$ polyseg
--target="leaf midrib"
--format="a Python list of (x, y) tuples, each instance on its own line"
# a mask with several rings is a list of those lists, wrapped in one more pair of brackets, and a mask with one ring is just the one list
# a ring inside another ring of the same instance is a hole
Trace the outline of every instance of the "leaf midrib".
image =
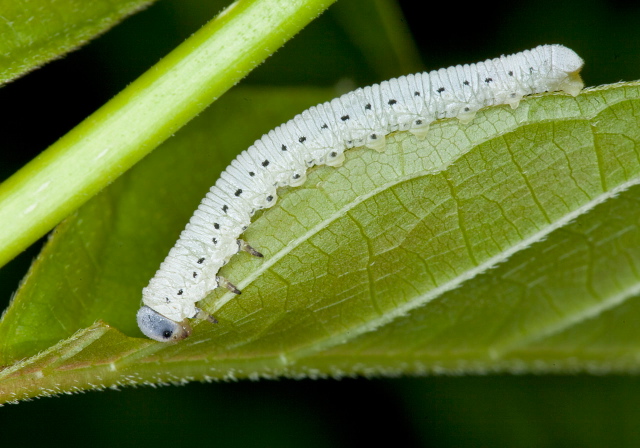
[[(325, 339), (320, 339), (308, 346), (291, 351), (286, 355), (287, 359), (293, 360), (303, 358), (356, 338), (361, 335), (381, 327), (406, 314), (412, 310), (428, 303), (446, 292), (454, 289), (466, 282), (507, 260), (517, 253), (542, 240), (552, 232), (565, 226), (593, 209), (598, 205), (640, 183), (640, 176), (626, 182), (609, 191), (602, 193), (580, 207), (556, 220), (517, 244), (443, 284), (422, 295), (417, 296), (376, 319), (372, 319), (364, 324), (348, 328), (348, 339), (343, 332)], [(612, 296), (607, 300), (595, 304), (577, 313), (570, 313), (566, 319), (554, 322), (536, 332), (531, 333), (500, 348), (496, 352), (503, 353), (526, 345), (537, 340), (560, 332), (587, 319), (591, 318), (622, 303), (627, 299), (634, 296), (636, 289), (640, 292), (640, 284), (628, 288), (625, 292)], [(410, 179), (406, 178), (386, 184), (388, 187)], [(385, 186), (372, 192), (371, 196), (383, 190)], [(350, 207), (345, 205), (341, 211)]]

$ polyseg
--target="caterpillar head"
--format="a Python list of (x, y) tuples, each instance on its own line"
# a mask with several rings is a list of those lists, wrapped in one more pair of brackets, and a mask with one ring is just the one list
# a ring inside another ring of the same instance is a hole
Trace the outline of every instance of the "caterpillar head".
[(140, 329), (146, 336), (157, 341), (166, 342), (178, 341), (186, 338), (190, 335), (192, 331), (187, 319), (180, 322), (176, 322), (160, 314), (147, 306), (142, 306), (137, 313), (137, 322)]

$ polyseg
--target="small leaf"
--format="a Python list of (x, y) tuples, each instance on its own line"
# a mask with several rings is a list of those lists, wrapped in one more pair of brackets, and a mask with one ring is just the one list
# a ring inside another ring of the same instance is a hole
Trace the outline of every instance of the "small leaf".
[(19, 77), (54, 59), (58, 58), (84, 44), (89, 40), (106, 31), (128, 16), (151, 4), (154, 0), (94, 0), (90, 1), (68, 0), (0, 0), (0, 85)]
[(60, 226), (33, 267), (0, 324), (1, 362), (7, 366), (0, 374), (0, 399), (6, 401), (73, 390), (118, 385), (240, 377), (510, 371), (634, 371), (638, 369), (637, 299), (640, 246), (638, 201), (640, 176), (640, 83), (628, 83), (587, 90), (576, 98), (554, 93), (527, 98), (515, 111), (504, 105), (485, 109), (467, 126), (453, 119), (436, 122), (423, 142), (404, 132), (391, 134), (384, 154), (361, 148), (349, 150), (342, 168), (315, 167), (303, 187), (280, 190), (276, 206), (256, 216), (243, 238), (266, 255), (262, 260), (238, 253), (221, 271), (244, 291), (240, 297), (217, 289), (199, 304), (219, 318), (220, 324), (197, 323), (190, 339), (171, 345), (141, 339), (134, 319), (142, 288), (158, 266), (203, 195), (232, 157), (265, 131), (329, 95), (324, 92), (297, 90), (236, 90), (224, 98)]

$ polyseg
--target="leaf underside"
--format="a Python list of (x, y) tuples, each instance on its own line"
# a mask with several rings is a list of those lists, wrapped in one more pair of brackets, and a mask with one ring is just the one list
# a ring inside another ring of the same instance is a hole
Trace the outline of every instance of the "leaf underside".
[(220, 272), (243, 290), (241, 297), (217, 289), (199, 304), (216, 315), (220, 324), (196, 323), (192, 337), (173, 345), (142, 339), (134, 320), (142, 290), (210, 185), (235, 155), (265, 131), (329, 96), (328, 91), (283, 89), (239, 89), (231, 92), (57, 228), (0, 321), (0, 402), (36, 396), (121, 385), (238, 378), (508, 372), (634, 372), (639, 370), (640, 332), (633, 317), (640, 314), (640, 236), (638, 203), (640, 199), (640, 83), (628, 83), (587, 90), (576, 98), (556, 93), (526, 98), (515, 111), (504, 105), (483, 110), (468, 126), (451, 119), (435, 122), (422, 142), (404, 131), (390, 135), (384, 154), (361, 148), (349, 150), (342, 168), (315, 167), (303, 187), (280, 190), (276, 206), (257, 215), (243, 237), (266, 256), (263, 260), (239, 253)]

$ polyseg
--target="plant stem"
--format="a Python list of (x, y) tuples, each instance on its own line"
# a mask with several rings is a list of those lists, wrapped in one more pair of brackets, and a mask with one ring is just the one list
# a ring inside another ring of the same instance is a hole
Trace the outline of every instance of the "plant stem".
[(6, 181), (0, 185), (0, 267), (18, 254), (165, 140), (241, 79), (336, 0), (239, 0), (230, 6), (120, 93)]

